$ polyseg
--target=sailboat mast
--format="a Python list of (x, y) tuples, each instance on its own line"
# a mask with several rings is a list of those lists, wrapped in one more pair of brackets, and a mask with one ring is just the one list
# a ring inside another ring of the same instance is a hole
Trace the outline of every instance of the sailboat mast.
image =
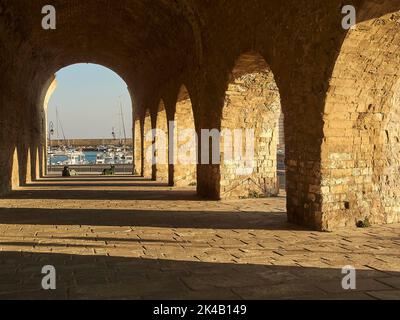
[(67, 142), (67, 146), (69, 145), (69, 141), (67, 141), (64, 130), (62, 123), (59, 117), (58, 106), (56, 109), (57, 126), (57, 133), (58, 135), (58, 130), (59, 126), (60, 126), (63, 138), (63, 140), (66, 144)]
[(121, 119), (123, 128), (124, 138), (124, 146), (126, 146), (127, 142), (127, 137), (126, 133), (125, 120), (123, 110), (122, 104), (122, 100), (120, 98), (120, 105)]
[(60, 137), (59, 132), (59, 123), (58, 118), (59, 120), (58, 113), (58, 106), (56, 106), (56, 125), (57, 139), (61, 138)]

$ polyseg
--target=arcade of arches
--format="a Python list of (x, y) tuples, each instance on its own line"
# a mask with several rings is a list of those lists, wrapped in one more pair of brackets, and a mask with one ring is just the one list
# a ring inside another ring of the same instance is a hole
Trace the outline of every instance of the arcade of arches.
[[(241, 1), (206, 1), (188, 0), (143, 2), (139, 0), (119, 0), (52, 1), (57, 11), (57, 30), (41, 29), (41, 9), (47, 2), (43, 0), (30, 1), (0, 0), (0, 157), (0, 192), (4, 194), (45, 175), (46, 123), (44, 107), (53, 83), (53, 74), (62, 67), (79, 62), (97, 63), (114, 70), (125, 80), (132, 95), (134, 108), (135, 174), (175, 186), (196, 186), (198, 195), (207, 199), (228, 199), (260, 195), (274, 196), (279, 192), (276, 155), (279, 142), (279, 120), (284, 119), (287, 211), (289, 222), (319, 230), (333, 230), (367, 220), (373, 224), (387, 224), (400, 222), (400, 122), (400, 53), (400, 2), (391, 0), (374, 1), (350, 0), (357, 10), (357, 25), (349, 31), (341, 29), (341, 0), (319, 2), (306, 0), (270, 1), (257, 0)], [(223, 134), (221, 148), (222, 164), (185, 165), (171, 161), (176, 151), (154, 152), (154, 145), (165, 140), (170, 147), (179, 128), (196, 130), (198, 139), (187, 148), (187, 141), (173, 144), (178, 151), (183, 147), (193, 158), (201, 158), (201, 130), (253, 129), (255, 154), (249, 169), (243, 156), (226, 160), (225, 147), (234, 141)], [(154, 135), (151, 129), (159, 129), (167, 133), (164, 138)], [(177, 129), (168, 125), (175, 120)]]

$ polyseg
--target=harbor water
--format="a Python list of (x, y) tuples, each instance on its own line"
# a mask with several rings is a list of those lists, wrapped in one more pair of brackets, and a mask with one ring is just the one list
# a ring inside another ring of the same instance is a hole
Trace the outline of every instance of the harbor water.
[[(84, 153), (86, 161), (86, 164), (91, 165), (95, 165), (96, 163), (97, 155), (100, 153), (96, 151), (85, 151)], [(55, 155), (51, 157), (51, 164), (54, 165), (58, 165), (67, 161), (68, 161), (68, 157), (66, 156), (57, 156)]]

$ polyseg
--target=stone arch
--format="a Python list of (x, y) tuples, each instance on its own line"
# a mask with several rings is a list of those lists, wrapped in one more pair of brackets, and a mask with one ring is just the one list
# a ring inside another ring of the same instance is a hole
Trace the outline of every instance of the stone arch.
[[(398, 145), (400, 125), (399, 120), (399, 103), (400, 57), (398, 53), (400, 48), (400, 11), (381, 16), (373, 14), (376, 18), (361, 22), (348, 32), (337, 58), (326, 97), (324, 115), (324, 138), (321, 150), (322, 229), (331, 229), (347, 226), (353, 226), (359, 221), (368, 221), (372, 223), (390, 223), (400, 221), (400, 158)], [(367, 7), (370, 14), (376, 9), (379, 13), (379, 4), (371, 5)]]
[(48, 158), (47, 151), (49, 147), (48, 140), (48, 134), (49, 130), (48, 125), (48, 116), (47, 118), (49, 103), (51, 98), (57, 88), (58, 83), (56, 78), (54, 73), (48, 80), (45, 84), (40, 96), (40, 103), (43, 107), (41, 111), (41, 131), (42, 135), (41, 139), (42, 149), (40, 158), (42, 174), (44, 176), (48, 174), (48, 163), (49, 159)]
[[(56, 77), (57, 73), (72, 67), (90, 65), (101, 69), (101, 73), (108, 73), (112, 74), (119, 79), (120, 84), (123, 85), (124, 89), (129, 97), (129, 101), (131, 106), (131, 110), (130, 119), (134, 119), (136, 106), (135, 99), (126, 79), (126, 75), (108, 64), (92, 62), (83, 62), (79, 60), (72, 63), (65, 63), (58, 67), (56, 72), (50, 76), (46, 82), (42, 86), (40, 93), (39, 104), (41, 108), (40, 125), (41, 130), (40, 131), (41, 135), (40, 140), (42, 150), (39, 157), (39, 171), (43, 171), (45, 176), (47, 174), (48, 166), (48, 161), (47, 150), (49, 147), (49, 129), (48, 112), (51, 99), (59, 86), (59, 82)], [(34, 155), (31, 153), (32, 167), (34, 163)], [(134, 139), (132, 139), (131, 148), (134, 148)], [(132, 131), (134, 127), (134, 121), (132, 121)]]
[(231, 74), (231, 78), (226, 92), (225, 103), (222, 113), (221, 130), (221, 163), (220, 170), (221, 198), (255, 197), (262, 196), (275, 196), (279, 194), (279, 189), (277, 171), (277, 151), (279, 139), (279, 121), (282, 116), (279, 90), (275, 81), (273, 73), (262, 56), (253, 52), (241, 54)]
[(154, 132), (154, 145), (155, 149), (153, 154), (155, 158), (154, 164), (155, 176), (155, 180), (165, 183), (167, 183), (169, 175), (168, 156), (168, 122), (166, 108), (163, 100), (161, 100), (158, 107), (158, 111), (156, 115), (156, 124)]
[(173, 174), (173, 181), (175, 186), (180, 187), (195, 186), (197, 182), (196, 171), (197, 173), (197, 163), (198, 151), (195, 124), (192, 101), (186, 86), (182, 85), (179, 91), (175, 111), (173, 130), (173, 145), (170, 144), (170, 163), (172, 157), (173, 159), (172, 163), (174, 167)]

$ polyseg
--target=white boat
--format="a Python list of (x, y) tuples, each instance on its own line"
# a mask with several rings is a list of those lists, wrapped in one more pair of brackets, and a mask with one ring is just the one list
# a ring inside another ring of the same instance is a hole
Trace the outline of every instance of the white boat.
[(134, 162), (133, 155), (127, 155), (125, 158), (125, 164), (133, 164)]
[(72, 152), (74, 153), (70, 153), (69, 160), (70, 158), (70, 165), (80, 165), (85, 164), (86, 160), (85, 154), (82, 152)]
[(58, 165), (82, 165), (86, 164), (86, 158), (84, 153), (80, 151), (74, 151), (76, 150), (68, 151), (64, 151), (58, 150), (52, 153), (49, 153), (49, 159), (53, 164), (56, 160), (55, 164)]
[(122, 152), (108, 151), (110, 152), (106, 152), (97, 154), (96, 164), (98, 165), (102, 165), (107, 164), (107, 165), (126, 164), (133, 164), (133, 156), (131, 152)]
[(105, 163), (105, 158), (104, 154), (97, 154), (96, 160), (96, 164), (99, 165), (104, 165)]

